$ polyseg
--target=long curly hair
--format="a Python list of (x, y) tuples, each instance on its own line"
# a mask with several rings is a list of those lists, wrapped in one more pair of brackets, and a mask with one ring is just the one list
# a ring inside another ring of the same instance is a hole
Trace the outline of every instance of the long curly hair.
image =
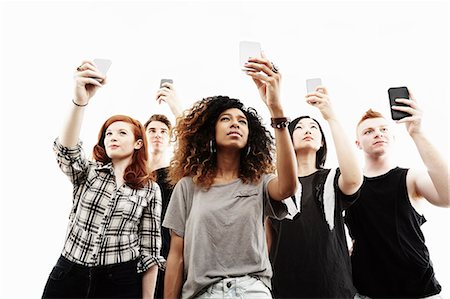
[(231, 108), (236, 108), (242, 111), (247, 118), (249, 133), (247, 144), (241, 151), (239, 177), (244, 183), (257, 183), (263, 174), (274, 172), (273, 158), (274, 148), (273, 136), (262, 124), (261, 119), (254, 108), (246, 108), (239, 100), (223, 96), (207, 97), (195, 103), (192, 108), (184, 112), (184, 117), (178, 118), (174, 131), (175, 145), (174, 155), (172, 159), (169, 174), (170, 183), (174, 185), (183, 177), (188, 176), (192, 177), (195, 184), (203, 189), (208, 189), (212, 184), (217, 173), (217, 163), (215, 150), (211, 148), (211, 140), (215, 140), (215, 128), (219, 115), (224, 111)]
[(140, 122), (128, 116), (122, 115), (115, 115), (106, 120), (99, 131), (97, 144), (93, 147), (93, 159), (104, 164), (111, 162), (111, 158), (109, 158), (106, 152), (104, 141), (107, 128), (114, 122), (121, 121), (131, 124), (133, 135), (134, 133), (135, 141), (141, 139), (143, 143), (142, 147), (134, 151), (130, 165), (125, 169), (124, 178), (125, 183), (133, 189), (138, 189), (142, 188), (147, 184), (149, 180), (154, 180), (154, 176), (150, 172), (148, 166), (147, 140), (144, 128)]

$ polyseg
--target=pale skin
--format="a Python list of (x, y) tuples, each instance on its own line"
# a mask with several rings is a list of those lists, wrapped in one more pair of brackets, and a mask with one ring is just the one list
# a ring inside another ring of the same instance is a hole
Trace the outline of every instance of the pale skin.
[[(344, 194), (349, 195), (353, 194), (361, 187), (363, 180), (363, 175), (359, 165), (356, 153), (339, 120), (333, 109), (329, 98), (327, 89), (323, 86), (318, 86), (315, 92), (306, 95), (305, 100), (307, 103), (319, 109), (323, 117), (328, 123), (332, 136), (341, 173), (338, 180), (338, 184), (340, 189)], [(306, 157), (303, 156), (303, 151), (296, 151), (299, 175), (302, 176), (308, 175), (316, 171), (315, 163), (317, 150), (312, 147), (312, 151), (306, 151)]]
[(156, 96), (156, 100), (159, 104), (164, 103), (162, 102), (167, 103), (172, 112), (175, 117), (178, 117), (182, 115), (182, 110), (180, 101), (177, 95), (177, 93), (174, 87), (174, 85), (168, 82), (164, 82), (161, 88), (157, 91)]
[(170, 139), (169, 134), (170, 134), (169, 129), (165, 123), (158, 121), (151, 121), (147, 126), (146, 131), (147, 137), (149, 144), (149, 160), (150, 170), (154, 171), (161, 168), (168, 167), (170, 163), (168, 152)]
[[(105, 143), (107, 153), (112, 162), (116, 179), (117, 186), (121, 186), (124, 182), (123, 177), (126, 168), (131, 162), (133, 151), (142, 147), (142, 140), (135, 140), (130, 124), (119, 121), (111, 124), (106, 130)], [(84, 105), (88, 104), (99, 88), (107, 83), (106, 77), (100, 73), (93, 62), (84, 60), (74, 75), (75, 85), (73, 101), (80, 105)], [(74, 104), (71, 107), (59, 138), (60, 143), (64, 146), (69, 147), (74, 147), (78, 143), (85, 110), (87, 106), (80, 107)], [(154, 291), (156, 283), (157, 267), (155, 264), (143, 274), (143, 290), (144, 298), (153, 298)]]
[[(216, 121), (217, 165), (217, 174), (213, 184), (223, 184), (239, 178), (240, 153), (242, 149), (246, 147), (249, 131), (246, 117), (241, 110), (233, 108), (223, 111)], [(275, 137), (277, 157), (277, 169), (283, 169), (277, 176), (268, 183), (268, 192), (271, 199), (280, 201), (294, 194), (297, 187), (297, 176), (295, 154), (287, 128), (275, 129)], [(267, 106), (273, 118), (285, 116), (280, 101), (280, 85), (281, 75), (272, 71), (272, 65), (264, 56), (260, 58), (251, 58), (245, 66), (253, 70), (245, 72), (254, 80), (263, 101)], [(165, 298), (180, 298), (181, 291), (184, 279), (184, 259), (183, 255), (184, 245), (184, 239), (172, 232), (170, 252), (168, 256), (165, 280)]]
[[(427, 171), (412, 168), (408, 172), (406, 179), (408, 193), (411, 203), (416, 209), (420, 210), (420, 203), (426, 200), (433, 205), (446, 208), (450, 207), (449, 188), (450, 184), (448, 163), (427, 137), (427, 134), (423, 132), (421, 125), (422, 117), (422, 112), (418, 105), (416, 100), (410, 91), (410, 100), (406, 99), (397, 99), (397, 103), (402, 103), (408, 105), (407, 107), (397, 106), (393, 106), (393, 109), (406, 112), (412, 115), (396, 122), (399, 123), (404, 123), (407, 131), (413, 140), (425, 166)], [(383, 118), (374, 118), (363, 121), (357, 128), (357, 139), (356, 144), (364, 153), (365, 164), (364, 171), (364, 175), (368, 177), (374, 177), (384, 174), (396, 166), (391, 159), (390, 146), (394, 139), (389, 129), (389, 124), (387, 120)]]
[[(162, 168), (168, 167), (170, 163), (169, 153), (168, 152), (170, 140), (170, 133), (167, 125), (159, 121), (152, 121), (147, 126), (146, 131), (149, 142), (149, 164), (152, 171)], [(173, 84), (166, 81), (156, 93), (155, 98), (158, 103), (167, 103), (171, 111), (176, 118), (182, 115), (182, 111), (181, 104)], [(152, 142), (153, 138), (157, 138), (163, 143), (155, 146)]]

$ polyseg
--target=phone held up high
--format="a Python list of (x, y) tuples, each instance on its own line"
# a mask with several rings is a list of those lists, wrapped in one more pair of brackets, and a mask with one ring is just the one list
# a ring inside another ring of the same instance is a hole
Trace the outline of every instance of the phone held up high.
[(160, 84), (160, 88), (162, 88), (164, 83), (167, 83), (165, 82), (172, 84), (173, 84), (173, 80), (171, 79), (161, 79)]
[[(94, 63), (100, 72), (104, 75), (107, 73), (112, 63), (112, 61), (108, 59), (102, 59), (98, 58), (93, 60)], [(97, 81), (101, 82), (102, 80), (95, 78)]]
[(411, 116), (410, 114), (405, 112), (392, 109), (392, 106), (404, 106), (409, 107), (403, 103), (399, 103), (395, 101), (396, 99), (401, 98), (409, 99), (409, 92), (407, 88), (408, 87), (394, 87), (388, 89), (389, 99), (391, 110), (391, 115), (393, 120), (399, 120), (405, 117)]
[(261, 45), (259, 42), (245, 41), (240, 41), (239, 48), (239, 63), (242, 71), (253, 70), (248, 68), (247, 69), (244, 65), (249, 61), (247, 60), (251, 57), (256, 57), (261, 58)]
[(308, 94), (314, 92), (315, 92), (317, 87), (322, 85), (322, 81), (321, 78), (313, 78), (311, 79), (307, 79), (306, 82), (307, 92)]

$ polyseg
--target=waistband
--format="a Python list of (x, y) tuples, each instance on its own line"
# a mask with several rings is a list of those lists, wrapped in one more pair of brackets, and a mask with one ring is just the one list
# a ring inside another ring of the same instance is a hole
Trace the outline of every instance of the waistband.
[(137, 267), (138, 259), (135, 259), (130, 261), (113, 264), (108, 265), (88, 266), (81, 265), (71, 261), (62, 255), (61, 255), (57, 261), (57, 265), (60, 265), (64, 267), (69, 267), (82, 271), (109, 272), (121, 271), (127, 269), (136, 269), (137, 272)]

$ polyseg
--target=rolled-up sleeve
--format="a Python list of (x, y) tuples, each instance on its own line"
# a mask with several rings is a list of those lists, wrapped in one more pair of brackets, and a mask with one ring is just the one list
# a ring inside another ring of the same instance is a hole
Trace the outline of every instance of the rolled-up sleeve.
[(66, 147), (61, 144), (58, 138), (54, 141), (53, 150), (56, 155), (57, 162), (60, 168), (63, 172), (69, 179), (73, 185), (77, 186), (83, 183), (86, 179), (89, 166), (89, 161), (85, 157), (82, 147), (82, 143), (80, 140), (75, 147)]
[(280, 220), (284, 219), (288, 214), (288, 209), (286, 205), (283, 201), (278, 201), (271, 199), (268, 190), (268, 183), (273, 179), (277, 177), (273, 174), (263, 175), (263, 190), (265, 205), (265, 216), (267, 216)]
[(153, 192), (150, 192), (149, 204), (144, 208), (139, 228), (140, 242), (140, 258), (137, 269), (139, 273), (147, 271), (151, 267), (156, 264), (160, 269), (164, 270), (166, 265), (166, 261), (160, 254), (161, 246), (162, 246), (160, 225), (161, 223), (161, 215), (162, 205), (161, 192), (158, 184), (152, 183), (151, 187)]
[(173, 232), (179, 237), (184, 238), (185, 231), (187, 219), (189, 217), (190, 209), (192, 204), (194, 183), (192, 182), (192, 178), (184, 177), (176, 184), (173, 190), (165, 216), (163, 223), (163, 226), (169, 229)]

